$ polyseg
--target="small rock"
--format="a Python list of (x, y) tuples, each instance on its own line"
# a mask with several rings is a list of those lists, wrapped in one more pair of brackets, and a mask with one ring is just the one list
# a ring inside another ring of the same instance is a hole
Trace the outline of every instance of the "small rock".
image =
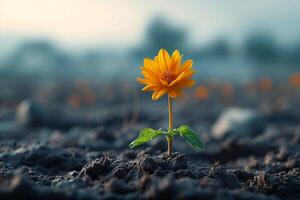
[(299, 162), (300, 164), (299, 160), (298, 162), (297, 159), (290, 159), (286, 161), (285, 164), (286, 168), (287, 168), (291, 169), (296, 167), (299, 166)]
[(173, 158), (172, 159), (171, 164), (172, 162), (172, 166), (174, 170), (184, 169), (188, 168), (188, 159), (186, 155), (184, 154), (179, 154), (177, 155)]
[(94, 160), (91, 162), (85, 165), (82, 169), (80, 173), (81, 177), (82, 175), (86, 175), (88, 176), (92, 179), (94, 180), (100, 175), (104, 173), (108, 170), (110, 164), (110, 160), (107, 156), (103, 156), (102, 158)]
[(283, 161), (287, 159), (289, 155), (288, 150), (287, 148), (280, 148), (280, 149), (277, 155), (276, 156), (277, 159), (281, 161)]
[(124, 163), (124, 165), (122, 165), (122, 164), (118, 166), (113, 169), (112, 174), (113, 177), (121, 178), (121, 179), (126, 177), (129, 171)]
[(262, 173), (254, 177), (252, 181), (250, 182), (250, 186), (251, 188), (255, 188), (256, 191), (265, 192), (270, 192), (274, 189), (273, 188), (269, 180), (269, 176), (266, 174)]
[(146, 155), (144, 156), (143, 156), (139, 159), (138, 164), (139, 168), (143, 171), (148, 172), (152, 174), (157, 168), (158, 167), (157, 164), (154, 159), (147, 155)]
[(221, 187), (226, 187), (231, 189), (240, 188), (240, 184), (238, 178), (232, 173), (226, 171), (223, 167), (218, 164), (213, 164), (215, 165), (212, 165), (209, 172), (207, 176), (203, 177), (200, 182), (200, 183), (202, 186)]
[(158, 156), (154, 158), (155, 161), (159, 168), (166, 169), (172, 169), (171, 162), (170, 164), (166, 158), (161, 156)]
[(258, 169), (260, 167), (260, 163), (259, 160), (255, 159), (257, 158), (251, 157), (250, 157), (247, 164), (246, 164), (244, 168), (246, 171), (250, 171), (254, 169)]
[(269, 152), (269, 154), (268, 152), (264, 158), (264, 164), (269, 165), (276, 160), (275, 157), (274, 153), (273, 152)]
[[(1, 199), (33, 199), (35, 198), (35, 194), (33, 190), (33, 185), (34, 185), (33, 181), (32, 181), (26, 177), (21, 175), (15, 175), (9, 182), (7, 186), (3, 187), (2, 188), (0, 194)], [(1, 194), (5, 193), (5, 195), (1, 195)]]
[(259, 134), (263, 132), (265, 126), (263, 118), (259, 113), (254, 110), (241, 108), (237, 108), (233, 107), (234, 108), (229, 108), (223, 112), (222, 112), (217, 121), (213, 124), (212, 129), (212, 133), (213, 137), (218, 138), (222, 138), (226, 137), (230, 135), (234, 137), (249, 136), (254, 136)]
[(44, 124), (47, 117), (48, 117), (48, 113), (46, 111), (43, 106), (36, 102), (31, 100), (23, 100), (18, 106), (16, 112), (16, 119), (19, 124), (25, 126), (39, 126)]

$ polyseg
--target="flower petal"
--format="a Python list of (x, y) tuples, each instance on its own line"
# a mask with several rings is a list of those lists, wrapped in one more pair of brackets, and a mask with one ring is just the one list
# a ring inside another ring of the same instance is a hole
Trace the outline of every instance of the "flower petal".
[(161, 70), (164, 71), (168, 70), (168, 64), (166, 60), (165, 59), (165, 55), (169, 53), (165, 52), (167, 51), (163, 49), (160, 49), (158, 56), (158, 59)]
[(147, 79), (137, 78), (137, 81), (142, 84), (146, 84), (145, 85), (149, 84), (149, 81), (145, 80)]
[(155, 100), (155, 98), (159, 91), (155, 90), (152, 94), (152, 100)]
[(169, 88), (167, 92), (170, 97), (174, 98), (179, 96), (180, 91), (179, 90), (171, 89)]
[(151, 91), (158, 90), (161, 88), (157, 85), (151, 84), (152, 85), (148, 85), (143, 88), (142, 91)]
[(191, 70), (186, 73), (184, 78), (187, 79), (193, 78), (192, 77), (196, 72), (196, 70)]
[(176, 71), (177, 67), (179, 67), (181, 60), (181, 56), (178, 50), (176, 50), (172, 53), (171, 60), (171, 69), (169, 70)]
[(155, 94), (154, 100), (157, 100), (164, 95), (167, 91), (167, 90), (168, 89), (164, 88), (160, 90), (159, 91), (156, 95)]
[(178, 50), (175, 50), (172, 54), (172, 58), (171, 56), (172, 61), (176, 63), (177, 62), (178, 62), (181, 56), (180, 55), (180, 54)]
[(145, 68), (150, 70), (154, 72), (152, 73), (156, 73), (158, 76), (160, 73), (161, 72), (159, 67), (157, 63), (151, 59), (147, 58), (144, 59), (144, 64)]
[(167, 81), (162, 79), (159, 79), (163, 86), (168, 86), (169, 85)]
[(171, 63), (171, 59), (169, 53), (165, 50), (163, 50), (163, 55), (166, 67), (169, 69)]
[(173, 80), (169, 86), (173, 86), (184, 77), (185, 73), (186, 72), (182, 72), (174, 81)]
[(155, 80), (159, 78), (159, 74), (155, 73), (152, 69), (146, 68), (144, 67), (142, 71), (143, 72), (147, 72), (147, 75), (148, 73), (150, 77), (151, 75), (151, 78), (155, 79)]
[(157, 65), (160, 70), (160, 72), (163, 72), (164, 70), (163, 66), (161, 65), (159, 60), (158, 56), (155, 56), (154, 61), (154, 63), (155, 61)]
[(181, 80), (183, 81), (179, 81), (176, 86), (180, 88), (188, 88), (193, 86), (196, 82), (195, 80)]
[(141, 73), (149, 82), (154, 83), (158, 83), (159, 82), (158, 79), (155, 79), (157, 78), (152, 76), (148, 73), (150, 72), (144, 71), (141, 72)]
[(191, 70), (193, 63), (194, 62), (190, 59), (191, 60), (187, 60), (183, 65), (182, 64), (181, 71), (187, 71)]

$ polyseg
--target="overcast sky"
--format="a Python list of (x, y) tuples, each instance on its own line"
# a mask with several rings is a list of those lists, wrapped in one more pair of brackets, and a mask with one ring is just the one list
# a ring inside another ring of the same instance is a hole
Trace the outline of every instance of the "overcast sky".
[(163, 16), (171, 22), (188, 30), (188, 34), (191, 36), (190, 41), (195, 44), (201, 44), (223, 35), (233, 40), (238, 40), (243, 37), (246, 33), (253, 32), (258, 29), (265, 30), (272, 32), (282, 41), (294, 40), (299, 38), (300, 28), (299, 24), (300, 18), (300, 1), (296, 0), (266, 0), (254, 1), (232, 0), (150, 0), (66, 0), (0, 0), (0, 37), (4, 38), (12, 35), (36, 37), (47, 37), (60, 42), (68, 44), (92, 44), (96, 42), (107, 44), (114, 44), (133, 45), (143, 40), (145, 28), (151, 19), (156, 16)]

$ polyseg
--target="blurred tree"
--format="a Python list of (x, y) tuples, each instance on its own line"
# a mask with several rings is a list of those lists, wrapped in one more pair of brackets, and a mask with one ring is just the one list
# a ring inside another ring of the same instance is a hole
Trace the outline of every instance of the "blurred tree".
[(182, 29), (179, 27), (172, 26), (171, 24), (167, 23), (164, 19), (160, 18), (155, 18), (150, 24), (146, 32), (146, 47), (147, 47), (151, 50), (157, 51), (158, 49), (163, 48), (169, 51), (173, 51), (177, 49), (181, 50), (182, 51), (185, 46), (186, 38), (186, 32)]
[(271, 34), (263, 33), (256, 33), (249, 36), (245, 43), (245, 53), (252, 59), (261, 62), (273, 62), (277, 60), (279, 56), (277, 47), (276, 42), (274, 38)]
[(293, 62), (296, 63), (300, 63), (300, 43), (299, 41), (294, 43), (296, 44), (291, 48), (290, 53), (288, 57), (289, 57), (288, 59)]
[(205, 52), (207, 56), (218, 57), (225, 57), (229, 56), (230, 50), (230, 46), (228, 40), (225, 38), (219, 38), (208, 46), (205, 50)]
[(196, 58), (201, 58), (205, 57), (206, 61), (208, 59), (225, 59), (233, 55), (232, 47), (230, 41), (225, 37), (220, 37), (206, 45), (206, 46), (192, 48), (188, 53), (191, 57)]
[(45, 41), (28, 41), (30, 42), (26, 42), (19, 46), (16, 50), (8, 60), (8, 65), (10, 70), (17, 73), (24, 73), (36, 71), (40, 71), (45, 70), (45, 66), (49, 65), (53, 60), (55, 56), (55, 50), (53, 46), (49, 43)]
[(155, 56), (157, 52), (160, 48), (162, 48), (166, 49), (170, 53), (177, 49), (183, 53), (186, 47), (186, 42), (187, 36), (186, 31), (182, 28), (169, 23), (163, 18), (162, 17), (158, 17), (151, 21), (145, 33), (145, 41), (141, 48), (134, 50), (134, 56), (139, 58), (144, 56), (151, 57)]
[(64, 77), (75, 69), (71, 70), (72, 60), (68, 54), (62, 52), (53, 46), (50, 42), (43, 40), (34, 40), (32, 41), (28, 41), (20, 45), (15, 51), (7, 60), (6, 64), (5, 64), (7, 71), (13, 74), (34, 75), (47, 75), (48, 77), (53, 76), (60, 77)]

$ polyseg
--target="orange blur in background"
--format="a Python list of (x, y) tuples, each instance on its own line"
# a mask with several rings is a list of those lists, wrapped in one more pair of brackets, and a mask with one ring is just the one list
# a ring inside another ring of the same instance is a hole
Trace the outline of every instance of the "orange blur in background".
[(204, 85), (200, 85), (202, 86), (198, 86), (195, 91), (195, 94), (194, 94), (197, 99), (200, 100), (207, 100), (209, 97), (209, 93), (208, 88)]
[(289, 79), (289, 82), (291, 86), (298, 88), (300, 87), (300, 73), (295, 73), (291, 75)]
[(272, 80), (270, 78), (266, 77), (262, 78), (259, 80), (259, 89), (263, 92), (268, 92), (272, 90)]

